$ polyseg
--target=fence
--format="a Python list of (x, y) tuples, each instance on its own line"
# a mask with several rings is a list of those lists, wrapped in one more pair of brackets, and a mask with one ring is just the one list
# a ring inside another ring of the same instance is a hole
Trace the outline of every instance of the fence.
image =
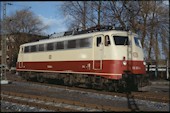
[(149, 74), (150, 79), (170, 79), (169, 77), (170, 73), (169, 60), (167, 59), (165, 60), (154, 61), (156, 60), (148, 61), (146, 61), (146, 70), (147, 74)]

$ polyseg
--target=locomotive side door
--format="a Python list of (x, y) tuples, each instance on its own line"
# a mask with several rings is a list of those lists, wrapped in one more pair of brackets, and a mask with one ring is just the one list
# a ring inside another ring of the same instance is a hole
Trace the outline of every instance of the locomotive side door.
[(101, 60), (103, 60), (104, 46), (104, 36), (102, 35), (96, 35), (95, 37), (94, 35), (93, 42), (93, 70), (102, 70), (102, 65), (103, 61)]
[(132, 39), (132, 32), (128, 32), (129, 43), (127, 47), (127, 59), (128, 61), (127, 66), (127, 70), (130, 70), (128, 71), (132, 70), (132, 64), (133, 66), (132, 59), (133, 61), (132, 56), (133, 51), (132, 46), (133, 46)]
[(19, 68), (23, 68), (24, 67), (23, 60), (24, 48), (25, 47), (21, 47), (20, 53), (20, 57)]

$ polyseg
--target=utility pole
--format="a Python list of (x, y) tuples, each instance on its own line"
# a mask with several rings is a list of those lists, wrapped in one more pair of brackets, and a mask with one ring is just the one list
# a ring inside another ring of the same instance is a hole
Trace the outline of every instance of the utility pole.
[(12, 4), (4, 2), (3, 3), (3, 20), (2, 25), (3, 29), (2, 33), (1, 37), (2, 35), (1, 42), (1, 48), (2, 52), (1, 61), (1, 84), (8, 84), (8, 81), (6, 77), (6, 70), (7, 66), (6, 59), (7, 61), (6, 56), (7, 56), (6, 51), (6, 47), (7, 49), (6, 44), (7, 46), (6, 41), (6, 31), (5, 33), (6, 28), (5, 23), (4, 24), (6, 17), (6, 5), (9, 4), (7, 5), (12, 5)]
[(101, 9), (102, 1), (99, 1), (98, 8), (98, 26), (100, 26), (100, 20), (101, 16), (100, 18), (101, 13)]
[(167, 79), (170, 79), (169, 76), (169, 60), (167, 56), (166, 63), (166, 69)]

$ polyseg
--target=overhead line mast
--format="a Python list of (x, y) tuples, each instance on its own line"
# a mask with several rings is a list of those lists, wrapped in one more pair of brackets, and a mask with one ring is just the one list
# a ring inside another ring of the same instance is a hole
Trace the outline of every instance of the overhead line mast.
[(6, 26), (4, 22), (5, 22), (6, 16), (6, 5), (8, 4), (9, 5), (13, 5), (10, 3), (3, 2), (2, 6), (3, 4), (3, 20), (2, 24), (3, 30), (1, 28), (2, 32), (1, 30), (2, 35), (0, 36), (2, 36), (1, 39), (1, 48), (2, 52), (1, 61), (1, 84), (8, 84), (8, 80), (7, 80), (6, 75), (7, 61), (6, 63), (7, 58), (6, 60), (7, 56), (6, 51), (7, 49), (6, 44), (7, 46), (6, 41), (6, 34), (5, 29), (6, 31)]

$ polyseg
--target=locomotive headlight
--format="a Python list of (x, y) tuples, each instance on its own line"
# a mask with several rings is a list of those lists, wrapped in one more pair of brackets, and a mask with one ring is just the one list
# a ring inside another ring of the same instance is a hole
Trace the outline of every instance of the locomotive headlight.
[(146, 62), (144, 60), (143, 65), (146, 65)]
[(127, 57), (123, 56), (123, 65), (127, 65), (126, 58)]
[(125, 61), (123, 61), (123, 65), (127, 65), (127, 62)]

